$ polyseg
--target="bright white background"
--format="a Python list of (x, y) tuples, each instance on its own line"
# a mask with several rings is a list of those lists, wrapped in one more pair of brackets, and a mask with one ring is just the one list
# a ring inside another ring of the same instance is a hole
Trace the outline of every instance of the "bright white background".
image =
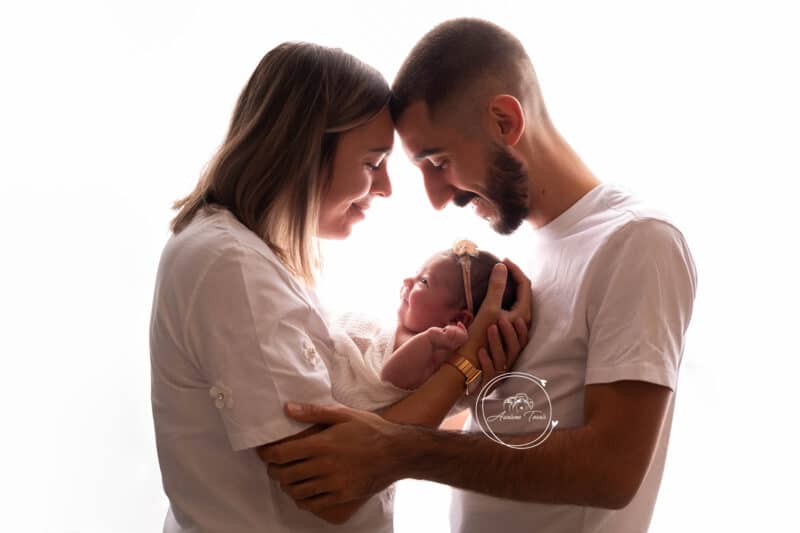
[[(795, 402), (798, 365), (797, 201), (799, 132), (798, 21), (787, 2), (628, 2), (458, 2), (347, 3), (121, 2), (20, 2), (0, 7), (0, 223), (3, 253), (0, 268), (0, 350), (3, 365), (0, 505), (3, 532), (158, 532), (167, 506), (160, 484), (149, 403), (148, 320), (155, 270), (167, 232), (171, 201), (188, 192), (224, 134), (237, 94), (263, 53), (283, 40), (305, 40), (341, 47), (378, 67), (390, 81), (408, 50), (433, 24), (454, 16), (476, 15), (498, 22), (521, 38), (533, 59), (555, 124), (601, 179), (626, 186), (673, 215), (688, 237), (699, 271), (699, 288), (682, 369), (669, 457), (651, 531), (785, 531), (795, 522), (798, 470)], [(498, 254), (524, 261), (529, 228), (508, 239), (495, 236), (467, 209), (434, 213), (425, 200), (421, 180), (398, 147), (389, 166), (396, 192), (391, 199), (375, 203), (367, 219), (346, 242), (326, 245), (327, 271), (320, 293), (328, 304), (382, 314), (395, 310), (399, 283), (431, 252), (466, 236)], [(404, 482), (396, 503), (396, 531), (443, 531), (446, 526), (447, 490), (436, 485)]]

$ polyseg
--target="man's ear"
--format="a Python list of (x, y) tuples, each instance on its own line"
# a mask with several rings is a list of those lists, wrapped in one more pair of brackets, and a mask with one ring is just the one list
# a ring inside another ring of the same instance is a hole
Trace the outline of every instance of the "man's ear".
[(513, 96), (504, 94), (493, 97), (489, 103), (489, 110), (494, 135), (506, 146), (513, 146), (517, 144), (525, 130), (525, 115), (521, 103)]

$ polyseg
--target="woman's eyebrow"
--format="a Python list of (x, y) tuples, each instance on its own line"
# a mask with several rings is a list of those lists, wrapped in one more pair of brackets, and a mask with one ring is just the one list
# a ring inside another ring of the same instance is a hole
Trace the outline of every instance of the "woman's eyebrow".
[(392, 150), (392, 146), (387, 146), (389, 147), (376, 147), (368, 149), (368, 152), (375, 153), (390, 153)]

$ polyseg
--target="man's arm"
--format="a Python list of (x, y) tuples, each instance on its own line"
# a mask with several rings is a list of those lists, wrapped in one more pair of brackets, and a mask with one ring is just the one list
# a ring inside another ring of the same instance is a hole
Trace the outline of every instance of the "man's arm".
[[(353, 479), (331, 478), (340, 471), (337, 457), (329, 455), (325, 457), (308, 455), (295, 461), (275, 461), (270, 459), (286, 447), (300, 446), (304, 448), (319, 443), (330, 448), (339, 445), (335, 432), (316, 429), (305, 439), (301, 433), (284, 442), (267, 444), (258, 449), (259, 457), (266, 463), (285, 463), (281, 466), (269, 465), (268, 472), (279, 481), (283, 490), (295, 498), (299, 506), (333, 523), (342, 524), (372, 495), (388, 486), (393, 480), (364, 477), (357, 480), (365, 485), (357, 488), (352, 485)], [(528, 326), (524, 320), (530, 318), (530, 282), (513, 262), (508, 264), (522, 289), (513, 314), (507, 316), (514, 319), (513, 325), (504, 317), (499, 322), (500, 328), (494, 325), (500, 315), (500, 304), (505, 286), (506, 268), (495, 266), (491, 275), (487, 295), (478, 314), (471, 325), (469, 338), (460, 353), (483, 367), (490, 365), (487, 351), (480, 346), (488, 343), (493, 359), (512, 365), (527, 341)], [(360, 421), (379, 433), (383, 422), (390, 421), (399, 424), (420, 424), (437, 428), (457, 399), (464, 394), (464, 376), (450, 364), (442, 366), (414, 392), (402, 400), (382, 410), (380, 415), (338, 407), (327, 407), (328, 412), (335, 414), (317, 422), (327, 425), (345, 421), (340, 414), (347, 412), (360, 413)], [(361, 495), (333, 502), (332, 498), (343, 490)], [(294, 476), (281, 478), (274, 476), (275, 472), (290, 467)], [(319, 490), (322, 485), (329, 487), (326, 491)], [(287, 407), (287, 414), (293, 416), (292, 410)]]
[[(581, 427), (554, 431), (545, 442), (536, 448), (520, 450), (499, 445), (479, 434), (451, 433), (415, 426), (402, 426), (378, 419), (365, 423), (362, 411), (338, 409), (336, 415), (341, 422), (319, 436), (328, 434), (328, 445), (311, 436), (294, 447), (276, 448), (265, 459), (272, 463), (286, 464), (306, 457), (327, 458), (336, 464), (337, 472), (328, 474), (315, 490), (324, 495), (301, 502), (305, 508), (313, 511), (368, 495), (358, 490), (366, 485), (364, 478), (388, 483), (407, 477), (429, 480), (502, 498), (549, 503), (582, 505), (618, 509), (627, 505), (637, 492), (654, 453), (671, 394), (668, 388), (640, 381), (620, 381), (615, 383), (588, 385), (585, 389), (585, 424)], [(309, 472), (296, 471), (292, 466), (271, 467), (269, 474), (286, 483)], [(297, 418), (304, 421), (331, 420), (331, 413), (325, 409), (312, 406)], [(290, 493), (295, 499), (303, 500), (313, 494), (298, 495)]]

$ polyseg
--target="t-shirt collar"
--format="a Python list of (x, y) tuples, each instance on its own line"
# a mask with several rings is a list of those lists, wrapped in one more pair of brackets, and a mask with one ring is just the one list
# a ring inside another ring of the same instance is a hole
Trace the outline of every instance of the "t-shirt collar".
[(597, 204), (597, 200), (601, 197), (603, 192), (606, 188), (604, 184), (599, 184), (579, 199), (571, 206), (557, 217), (545, 225), (535, 230), (535, 234), (538, 238), (549, 240), (558, 239), (568, 235), (570, 229), (592, 212)]

